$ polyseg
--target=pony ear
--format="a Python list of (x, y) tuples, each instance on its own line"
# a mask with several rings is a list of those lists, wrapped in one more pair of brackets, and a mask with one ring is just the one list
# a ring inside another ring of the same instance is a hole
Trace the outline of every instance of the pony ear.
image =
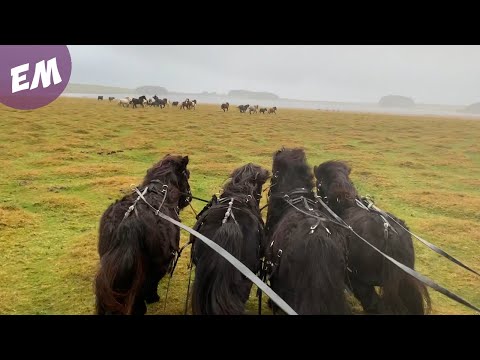
[(182, 164), (186, 167), (189, 161), (189, 160), (188, 156), (184, 156), (182, 159)]
[(350, 175), (351, 171), (351, 167), (347, 164), (345, 164), (346, 172), (347, 170), (347, 175)]

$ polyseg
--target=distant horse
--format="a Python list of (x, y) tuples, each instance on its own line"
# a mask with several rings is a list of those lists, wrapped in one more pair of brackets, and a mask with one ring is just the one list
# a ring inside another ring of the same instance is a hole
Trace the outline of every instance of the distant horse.
[(120, 99), (118, 105), (124, 107), (129, 107), (129, 105), (132, 99), (129, 97), (124, 98), (126, 99)]
[[(268, 171), (257, 165), (250, 163), (235, 170), (230, 176), (219, 199), (213, 198), (200, 214), (194, 228), (222, 247), (244, 264), (253, 272), (257, 273), (260, 268), (260, 259), (264, 236), (263, 222), (259, 207), (262, 191), (262, 187), (269, 175)], [(246, 303), (250, 294), (252, 282), (243, 275), (220, 255), (192, 236), (191, 241), (195, 240), (193, 251), (193, 260), (196, 266), (195, 277), (192, 293), (192, 309), (194, 315), (239, 315), (244, 313)]]
[(274, 113), (275, 115), (276, 113), (277, 107), (273, 107), (268, 109), (268, 114)]
[[(159, 281), (164, 277), (179, 248), (180, 230), (177, 226), (157, 216), (153, 210), (134, 193), (125, 196), (108, 207), (100, 219), (98, 250), (100, 257), (100, 267), (95, 277), (96, 314), (146, 314), (146, 305), (160, 300), (157, 291)], [(180, 221), (178, 214), (191, 200), (189, 181), (188, 157), (176, 156), (169, 154), (148, 170), (139, 189), (150, 204), (175, 220)]]
[[(347, 236), (348, 266), (351, 271), (348, 275), (352, 290), (355, 296), (361, 303), (364, 310), (368, 313), (395, 314), (424, 314), (430, 312), (430, 300), (428, 292), (425, 286), (390, 262), (362, 241), (354, 234), (349, 232)], [(393, 222), (389, 223), (382, 214), (359, 207), (355, 200), (360, 199), (354, 186), (349, 177), (351, 170), (349, 166), (339, 161), (328, 161), (313, 169), (317, 180), (317, 194), (326, 201), (329, 207), (360, 235), (378, 249), (405, 265), (413, 269), (415, 261), (414, 247), (410, 234)], [(401, 220), (388, 213), (406, 228), (406, 224)], [(376, 293), (375, 286), (381, 287), (380, 294)]]
[(179, 108), (180, 109), (188, 109), (189, 101), (190, 103), (189, 99), (186, 99), (186, 100), (182, 102)]
[(227, 101), (226, 103), (222, 103), (221, 106), (221, 108), (224, 112), (229, 110), (229, 104)]
[(248, 108), (249, 108), (249, 104), (245, 105), (239, 105), (238, 107), (240, 111), (240, 113), (245, 113)]
[(116, 98), (114, 97), (109, 97), (108, 99), (110, 102), (114, 100)]
[(173, 107), (174, 105), (174, 107), (178, 106), (179, 102), (177, 101), (175, 101), (171, 103)]
[[(271, 185), (266, 225), (267, 246), (265, 252), (265, 270), (270, 277), (271, 288), (299, 314), (350, 314), (350, 309), (345, 294), (345, 286), (346, 266), (344, 242), (345, 235), (343, 229), (328, 221), (328, 216), (320, 210), (315, 200), (313, 177), (303, 149), (281, 149), (275, 153), (273, 160)], [(273, 305), (274, 312), (278, 312), (278, 307)]]
[(254, 105), (256, 106), (251, 106), (248, 108), (249, 112), (250, 115), (252, 112), (257, 113), (258, 107), (258, 105)]
[(267, 108), (260, 108), (259, 112), (262, 113), (263, 113), (267, 112)]
[(167, 105), (167, 101), (168, 102), (166, 98), (162, 99), (160, 99), (156, 96), (158, 95), (154, 95), (153, 97), (154, 101), (152, 104), (154, 106), (160, 106), (158, 107), (163, 108)]
[(136, 108), (137, 105), (142, 105), (144, 108), (147, 101), (146, 96), (141, 95), (137, 100), (137, 98), (133, 98), (130, 102), (131, 103), (133, 108)]
[(98, 95), (97, 100), (103, 100), (103, 96), (99, 96)]
[(180, 109), (186, 109), (191, 110), (192, 108), (195, 109), (197, 102), (196, 100), (190, 101), (188, 98), (181, 104)]

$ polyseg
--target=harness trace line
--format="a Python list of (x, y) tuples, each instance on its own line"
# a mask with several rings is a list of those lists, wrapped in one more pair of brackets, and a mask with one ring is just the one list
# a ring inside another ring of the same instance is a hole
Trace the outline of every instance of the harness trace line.
[(247, 267), (223, 248), (214, 242), (198, 232), (194, 230), (154, 208), (151, 204), (149, 204), (137, 187), (135, 191), (140, 197), (155, 213), (155, 214), (181, 228), (198, 238), (232, 264), (233, 266), (265, 292), (270, 298), (274, 302), (286, 313), (290, 315), (299, 315), (282, 299), (267, 285), (262, 281)]
[(380, 214), (389, 218), (402, 228), (421, 242), (429, 248), (434, 251), (438, 254), (446, 258), (454, 263), (475, 274), (480, 277), (480, 273), (479, 273), (447, 253), (443, 250), (431, 243), (413, 233), (406, 228), (402, 225), (394, 218), (386, 212), (380, 209), (374, 205), (373, 201), (364, 198), (363, 200), (369, 203), (368, 207), (363, 204), (360, 200), (356, 199), (357, 205), (368, 210), (372, 209)]

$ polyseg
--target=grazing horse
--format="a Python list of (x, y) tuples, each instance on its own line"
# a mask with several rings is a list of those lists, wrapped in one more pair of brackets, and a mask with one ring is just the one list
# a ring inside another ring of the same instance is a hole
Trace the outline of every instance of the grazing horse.
[[(215, 242), (248, 267), (252, 272), (257, 273), (260, 269), (260, 259), (264, 236), (263, 222), (259, 207), (262, 191), (262, 187), (269, 175), (268, 171), (257, 165), (249, 163), (233, 171), (218, 201), (215, 195), (212, 200), (199, 215), (195, 229)], [(244, 313), (246, 303), (250, 294), (252, 282), (241, 273), (223, 257), (192, 236), (191, 241), (195, 240), (193, 251), (193, 261), (196, 266), (194, 283), (192, 291), (192, 313), (198, 315), (239, 315)]]
[(145, 103), (147, 102), (146, 96), (143, 95), (138, 98), (134, 98), (129, 102), (131, 103), (133, 108), (136, 108), (137, 105), (142, 105), (142, 107), (145, 107)]
[[(360, 301), (365, 312), (369, 313), (392, 314), (424, 314), (430, 312), (430, 300), (428, 292), (425, 286), (390, 262), (362, 241), (354, 234), (349, 232), (346, 239), (349, 269), (347, 285), (349, 284), (356, 298)], [(356, 201), (360, 199), (354, 186), (349, 177), (351, 170), (349, 166), (339, 161), (328, 161), (313, 169), (317, 180), (317, 194), (324, 199), (328, 206), (361, 236), (378, 249), (410, 268), (414, 269), (415, 257), (412, 239), (409, 233), (393, 222), (389, 223), (383, 215), (377, 212), (360, 207)], [(406, 224), (401, 220), (388, 213), (406, 228)], [(375, 286), (381, 287), (380, 294), (376, 293)]]
[(268, 114), (274, 113), (275, 115), (276, 113), (277, 107), (273, 107), (268, 109)]
[(267, 112), (267, 108), (260, 108), (259, 112), (262, 113), (263, 113)]
[[(350, 309), (345, 294), (346, 264), (344, 242), (345, 234), (344, 229), (329, 221), (328, 216), (320, 210), (315, 198), (313, 177), (303, 149), (283, 149), (276, 152), (273, 158), (272, 176), (267, 217), (265, 229), (267, 241), (264, 270), (270, 278), (271, 288), (299, 314), (350, 314)], [(273, 305), (274, 314), (279, 310), (277, 306)]]
[[(134, 314), (143, 315), (146, 311), (146, 305), (160, 300), (157, 291), (159, 281), (164, 277), (176, 256), (179, 247), (180, 229), (175, 225), (159, 217), (135, 192), (125, 196), (109, 206), (100, 219), (98, 250), (100, 257), (100, 267), (95, 277), (96, 314)], [(163, 213), (180, 222), (178, 213), (189, 204), (191, 197), (189, 182), (188, 157), (176, 156), (169, 154), (148, 170), (139, 189), (148, 203)]]
[(103, 96), (99, 96), (98, 95), (97, 100), (103, 100)]
[(229, 104), (227, 101), (226, 103), (222, 103), (221, 106), (221, 108), (224, 112), (229, 110)]
[(116, 98), (114, 97), (109, 97), (108, 99), (110, 102), (114, 100)]

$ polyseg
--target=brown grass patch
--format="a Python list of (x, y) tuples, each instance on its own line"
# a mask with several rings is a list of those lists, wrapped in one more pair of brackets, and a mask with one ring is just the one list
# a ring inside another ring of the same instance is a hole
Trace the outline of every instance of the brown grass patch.
[(27, 211), (12, 205), (0, 205), (0, 230), (5, 227), (6, 228), (11, 228), (15, 229), (29, 227), (33, 226), (37, 222), (37, 217)]

